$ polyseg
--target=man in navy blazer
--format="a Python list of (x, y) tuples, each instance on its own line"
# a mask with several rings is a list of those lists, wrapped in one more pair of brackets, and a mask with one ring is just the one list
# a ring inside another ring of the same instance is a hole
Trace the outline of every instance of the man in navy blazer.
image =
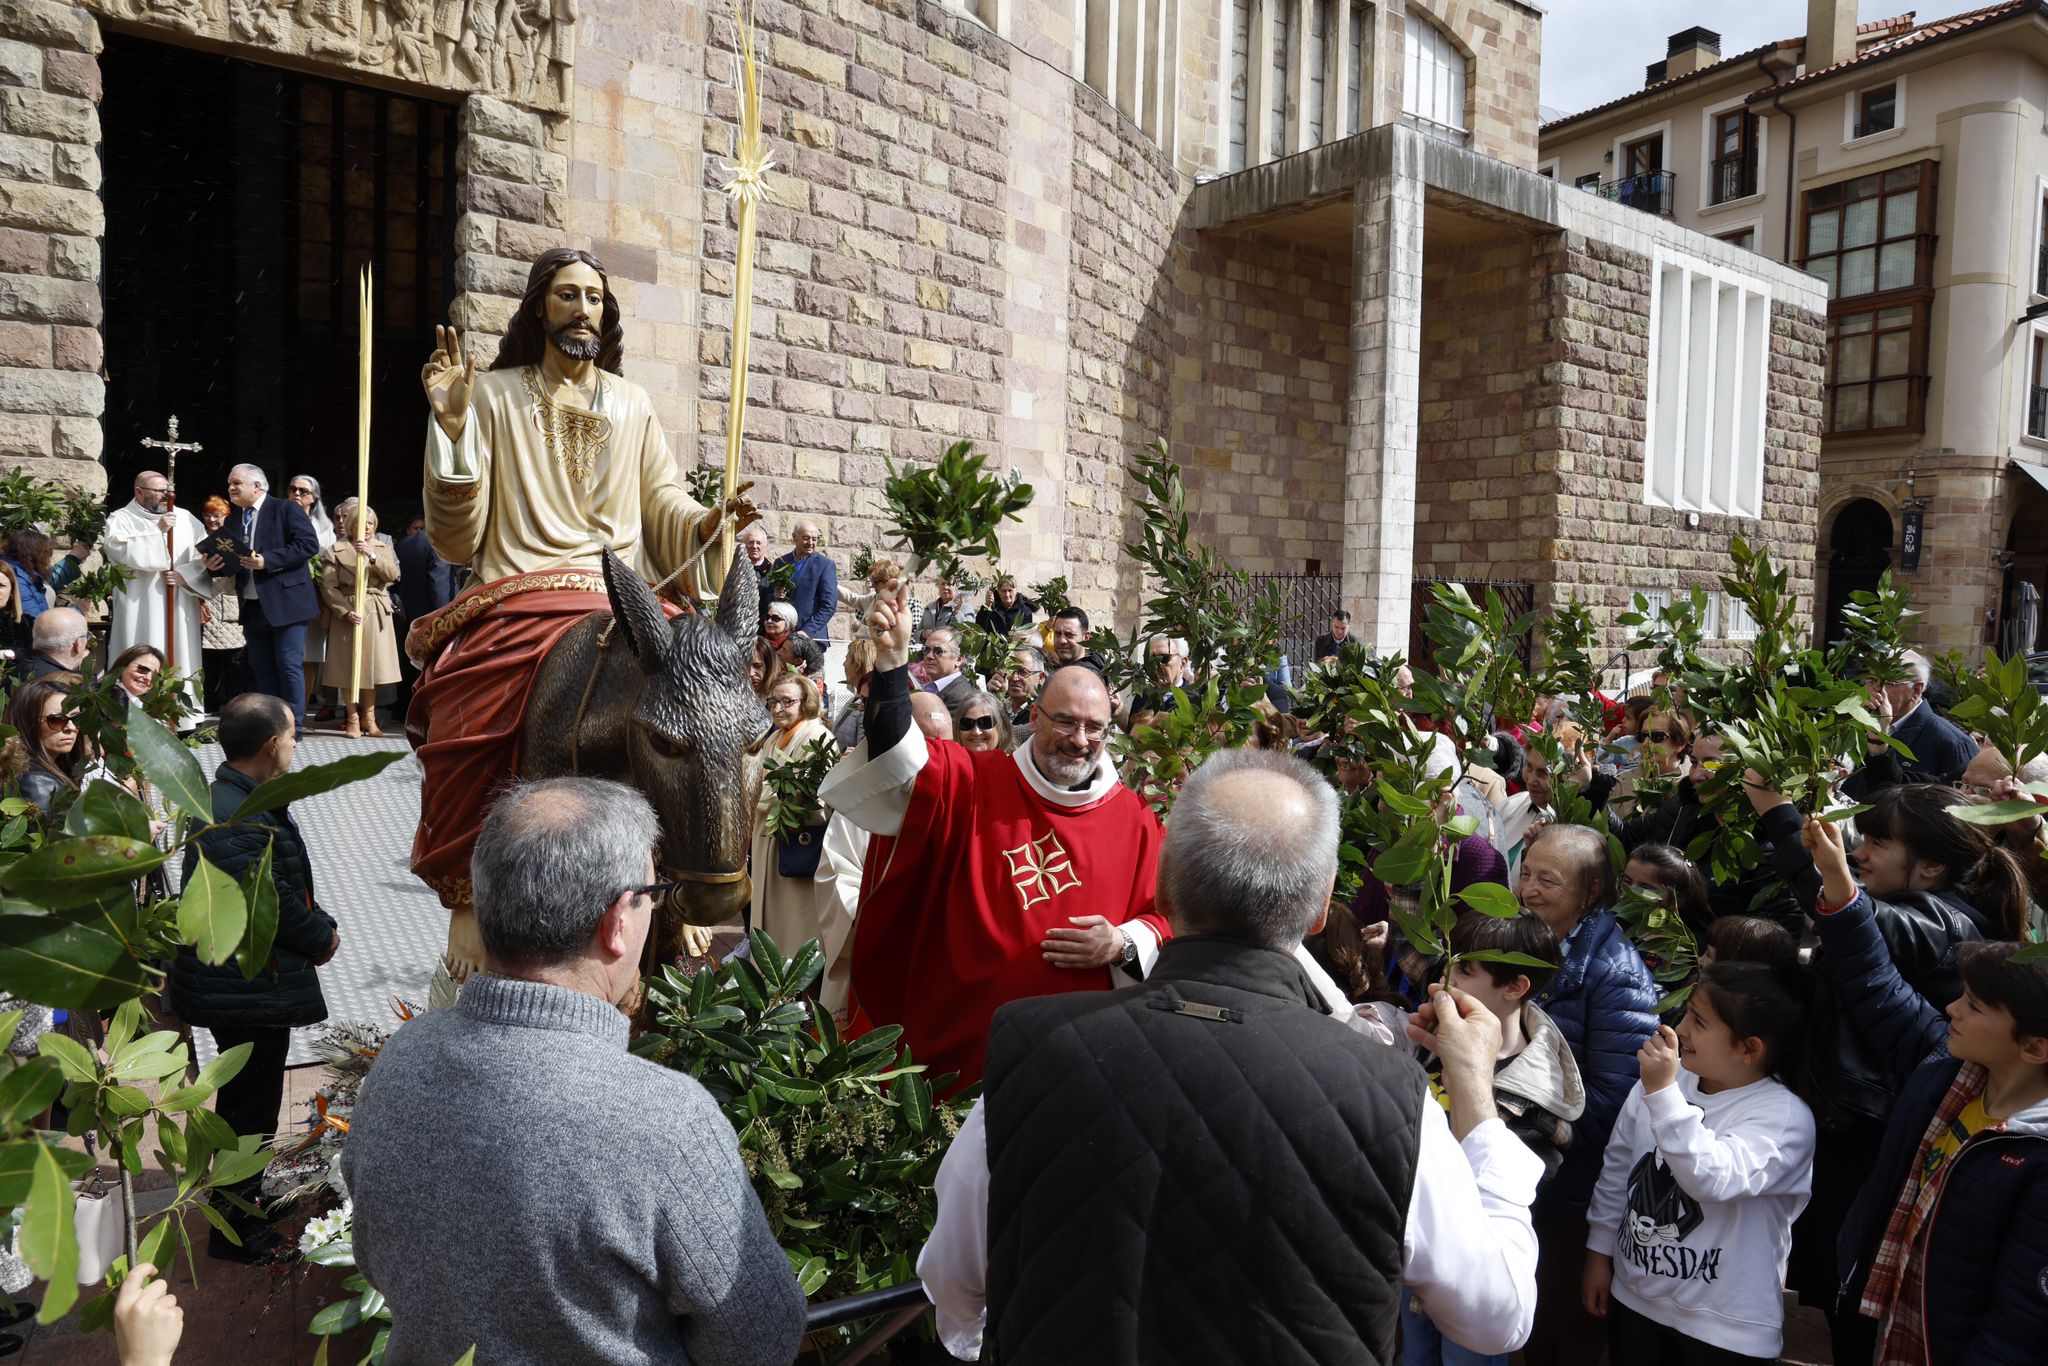
[(1953, 784), (1976, 756), (1978, 747), (1967, 732), (1934, 711), (1925, 696), (1932, 669), (1925, 655), (1910, 650), (1903, 655), (1909, 673), (1903, 682), (1871, 687), (1874, 710), (1891, 735), (1911, 751), (1910, 758), (1900, 756), (1881, 740), (1870, 741), (1865, 764), (1844, 783), (1844, 792), (1859, 802), (1881, 787), (1897, 783)]
[[(238, 464), (229, 472), (228, 497), (235, 508), (224, 527), (252, 551), (240, 557), (236, 575), (248, 659), (256, 691), (280, 698), (291, 708), (295, 726), (302, 728), (305, 699), (303, 656), (307, 624), (317, 616), (320, 604), (307, 565), (319, 552), (318, 536), (306, 514), (290, 500), (268, 498), (266, 474), (254, 465)], [(218, 574), (230, 568), (223, 557), (210, 557), (207, 565)]]

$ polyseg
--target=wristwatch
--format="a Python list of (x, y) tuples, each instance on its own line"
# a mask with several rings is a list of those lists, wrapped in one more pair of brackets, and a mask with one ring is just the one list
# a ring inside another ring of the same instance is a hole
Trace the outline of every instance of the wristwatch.
[(1126, 966), (1135, 963), (1138, 957), (1138, 949), (1134, 936), (1126, 929), (1119, 925), (1118, 932), (1123, 941), (1123, 947), (1116, 961), (1119, 966)]

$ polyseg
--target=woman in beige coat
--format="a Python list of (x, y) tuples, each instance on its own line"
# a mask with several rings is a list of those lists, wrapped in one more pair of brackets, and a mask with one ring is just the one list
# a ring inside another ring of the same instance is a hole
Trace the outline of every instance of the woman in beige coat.
[[(774, 799), (767, 782), (762, 783), (753, 827), (751, 924), (766, 931), (785, 955), (793, 955), (804, 940), (819, 939), (826, 958), (826, 970), (818, 991), (826, 1008), (844, 1012), (850, 955), (850, 925), (828, 920), (828, 910), (813, 872), (793, 877), (780, 873), (777, 840), (767, 832), (767, 818)], [(766, 694), (772, 730), (761, 751), (764, 770), (798, 759), (813, 740), (832, 737), (821, 718), (821, 700), (813, 681), (787, 670), (776, 677)], [(826, 829), (821, 825), (808, 831), (809, 839), (822, 840)]]
[[(382, 736), (376, 720), (376, 688), (400, 682), (394, 612), (388, 588), (400, 575), (392, 549), (376, 539), (377, 519), (373, 509), (366, 509), (362, 539), (351, 542), (339, 536), (322, 554), (325, 569), (318, 588), (331, 616), (321, 685), (342, 690), (348, 736)], [(361, 701), (353, 706), (349, 695), (355, 635), (359, 621), (363, 630)], [(356, 500), (350, 499), (335, 510), (337, 529), (345, 536), (356, 532)], [(368, 563), (368, 589), (361, 619), (354, 611), (358, 565)]]

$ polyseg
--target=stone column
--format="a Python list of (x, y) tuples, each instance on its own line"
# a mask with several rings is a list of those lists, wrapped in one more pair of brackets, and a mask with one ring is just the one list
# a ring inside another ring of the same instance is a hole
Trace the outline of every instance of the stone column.
[(462, 104), (457, 155), (456, 293), (449, 315), (484, 363), (491, 359), (522, 295), (531, 261), (547, 248), (571, 244), (563, 229), (563, 196), (567, 180), (567, 156), (555, 145), (565, 137), (562, 122), (484, 94), (471, 94)]
[(1350, 329), (1352, 359), (1346, 475), (1343, 593), (1356, 627), (1376, 652), (1407, 651), (1412, 582), (1420, 368), (1423, 187), (1414, 165), (1418, 139), (1397, 129), (1387, 143), (1391, 150), (1387, 171), (1363, 178), (1355, 191), (1352, 319)]
[(81, 6), (37, 0), (12, 0), (0, 5), (0, 457), (34, 475), (103, 490), (101, 414), (103, 410), (100, 277), (104, 212), (99, 196), (99, 31), (94, 17)]

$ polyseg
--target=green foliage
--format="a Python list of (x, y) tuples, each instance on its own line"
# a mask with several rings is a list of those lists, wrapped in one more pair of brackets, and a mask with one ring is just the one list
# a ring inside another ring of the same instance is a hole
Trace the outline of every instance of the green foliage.
[(2006, 660), (1991, 651), (1982, 669), (1959, 676), (1954, 685), (1959, 700), (1951, 709), (1952, 720), (1980, 734), (1995, 748), (2015, 775), (2022, 771), (2026, 762), (2048, 752), (2048, 707), (2028, 676), (2027, 662), (2022, 652)]
[(84, 489), (66, 489), (62, 508), (52, 523), (53, 534), (63, 543), (94, 545), (104, 533), (109, 516), (103, 498)]
[(1032, 586), (1027, 595), (1037, 606), (1043, 617), (1048, 620), (1071, 605), (1068, 581), (1064, 574)]
[(769, 591), (774, 599), (787, 600), (793, 592), (795, 568), (794, 563), (772, 563), (767, 571), (766, 580)]
[(738, 1133), (741, 1153), (761, 1203), (807, 1297), (833, 1298), (908, 1281), (937, 1211), (932, 1184), (944, 1152), (971, 1102), (971, 1091), (950, 1100), (934, 1099), (954, 1078), (928, 1078), (899, 1044), (901, 1027), (891, 1025), (845, 1040), (829, 1012), (801, 995), (823, 971), (823, 953), (811, 940), (789, 958), (758, 928), (750, 934), (751, 953), (691, 978), (672, 966), (645, 983), (652, 1028), (633, 1045), (639, 1055), (696, 1077), (713, 1095)]
[(783, 761), (765, 765), (763, 777), (772, 797), (765, 825), (766, 830), (775, 839), (790, 839), (805, 827), (823, 823), (818, 804), (818, 790), (839, 755), (839, 749), (832, 736), (817, 736), (795, 754)]
[(1188, 672), (1191, 683), (1198, 687), (1214, 677), (1232, 685), (1259, 680), (1278, 663), (1282, 609), (1275, 591), (1253, 594), (1249, 574), (1223, 560), (1192, 534), (1180, 468), (1163, 441), (1134, 451), (1130, 475), (1141, 520), (1139, 541), (1125, 543), (1124, 550), (1144, 571), (1149, 596), (1136, 640), (1160, 633), (1188, 641), (1190, 649)]
[(1672, 906), (1670, 892), (1640, 886), (1625, 888), (1614, 906), (1615, 916), (1633, 944), (1650, 962), (1654, 979), (1665, 993), (1654, 1009), (1659, 1016), (1684, 1002), (1690, 995), (1699, 977), (1698, 946), (1689, 926)]
[(64, 485), (38, 479), (18, 467), (0, 474), (0, 536), (20, 530), (60, 526), (65, 519), (71, 493)]
[(1841, 678), (1865, 677), (1879, 684), (1897, 683), (1908, 677), (1904, 628), (1923, 614), (1909, 608), (1910, 590), (1894, 586), (1889, 568), (1883, 572), (1876, 590), (1854, 590), (1842, 608), (1841, 635), (1828, 654), (1829, 669)]
[(1425, 612), (1424, 634), (1431, 643), (1435, 673), (1418, 672), (1413, 684), (1416, 702), (1425, 713), (1439, 718), (1464, 757), (1490, 762), (1490, 748), (1481, 742), (1490, 732), (1499, 697), (1512, 691), (1523, 670), (1513, 640), (1526, 635), (1534, 623), (1534, 612), (1510, 620), (1500, 593), (1488, 588), (1484, 607), (1475, 602), (1462, 584), (1432, 584), (1431, 601)]
[(1136, 727), (1128, 736), (1118, 737), (1116, 759), (1119, 777), (1165, 819), (1182, 784), (1207, 755), (1220, 748), (1236, 748), (1248, 742), (1259, 715), (1252, 706), (1263, 693), (1263, 687), (1242, 684), (1232, 688), (1213, 677), (1196, 689), (1185, 688), (1174, 694), (1174, 706), (1160, 713), (1150, 724)]
[[(1012, 658), (1020, 642), (1018, 638), (986, 630), (964, 617), (954, 627), (955, 641), (961, 652), (963, 670), (982, 680), (1009, 672)], [(1036, 646), (1036, 638), (1021, 642)]]
[[(131, 1176), (143, 1171), (145, 1134), (157, 1136), (148, 1157), (170, 1174), (175, 1193), (167, 1207), (144, 1221), (127, 1209), (129, 1250), (169, 1273), (178, 1252), (191, 1262), (191, 1215), (227, 1231), (215, 1202), (237, 1203), (229, 1188), (261, 1172), (270, 1158), (257, 1136), (237, 1136), (205, 1104), (246, 1061), (248, 1045), (228, 1050), (192, 1076), (188, 1048), (172, 1030), (149, 1031), (141, 997), (161, 984), (159, 965), (190, 939), (211, 962), (235, 958), (249, 977), (266, 967), (278, 910), (267, 858), (237, 881), (201, 861), (183, 898), (139, 899), (136, 879), (164, 864), (211, 822), (210, 798), (196, 759), (162, 724), (94, 680), (76, 693), (82, 716), (105, 743), (164, 796), (176, 814), (166, 851), (151, 843), (148, 808), (120, 785), (94, 781), (40, 833), (27, 826), (25, 802), (10, 797), (0, 807), (0, 992), (50, 1007), (114, 1012), (103, 1047), (92, 1051), (60, 1033), (42, 1036), (39, 1055), (0, 1076), (0, 1217), (19, 1211), (24, 1257), (45, 1282), (41, 1320), (61, 1319), (77, 1301), (73, 1181), (91, 1165), (87, 1155), (53, 1146), (32, 1128), (33, 1117), (61, 1098), (72, 1137), (93, 1134), (101, 1150)], [(296, 772), (258, 788), (249, 805), (325, 792), (372, 770), (353, 760)], [(80, 1323), (89, 1329), (111, 1324), (111, 1290), (82, 1307)], [(0, 1017), (0, 1034), (13, 1035), (13, 1019)]]
[(1709, 599), (1705, 589), (1698, 587), (1653, 611), (1643, 594), (1634, 595), (1631, 609), (1620, 615), (1619, 623), (1635, 632), (1629, 644), (1630, 651), (1649, 651), (1665, 682), (1652, 693), (1655, 709), (1666, 710), (1673, 704), (1673, 688), (1705, 677), (1709, 668), (1698, 652), (1705, 639), (1704, 623)]
[[(1605, 711), (1596, 694), (1600, 686), (1599, 669), (1593, 657), (1599, 630), (1587, 606), (1571, 599), (1558, 606), (1542, 624), (1543, 665), (1541, 673), (1532, 682), (1532, 691), (1548, 696), (1571, 698), (1571, 717), (1592, 741), (1597, 742), (1605, 730)], [(1497, 706), (1496, 715), (1513, 716), (1519, 713)]]
[(983, 472), (988, 456), (973, 453), (972, 442), (962, 441), (950, 446), (934, 466), (889, 466), (883, 492), (890, 518), (888, 531), (909, 555), (908, 574), (915, 578), (927, 565), (938, 564), (941, 575), (957, 574), (961, 557), (995, 557), (1000, 554), (999, 529), (1004, 520), (1018, 520), (1035, 495), (1030, 485), (1019, 482), (1014, 471), (1005, 479)]
[(62, 595), (75, 603), (102, 606), (136, 576), (131, 571), (119, 565), (108, 562), (93, 570), (83, 573), (61, 590)]
[(691, 498), (703, 507), (709, 508), (718, 506), (722, 501), (724, 474), (723, 464), (701, 463), (690, 468), (684, 472), (684, 485)]
[(865, 580), (873, 566), (876, 558), (871, 547), (864, 545), (857, 549), (851, 559), (849, 569), (851, 579)]

